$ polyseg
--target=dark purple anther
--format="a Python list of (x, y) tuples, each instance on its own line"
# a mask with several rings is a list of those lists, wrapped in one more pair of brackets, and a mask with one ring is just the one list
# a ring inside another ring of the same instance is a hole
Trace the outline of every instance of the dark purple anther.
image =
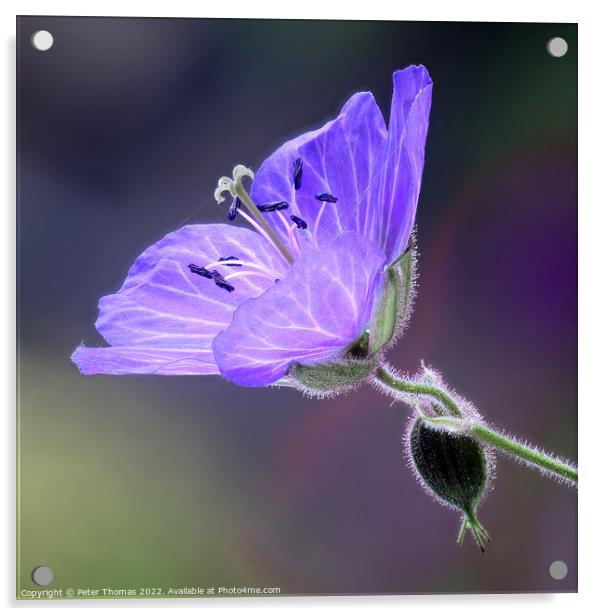
[(221, 274), (217, 270), (213, 270), (211, 273), (214, 281), (217, 286), (231, 292), (234, 290), (234, 286), (227, 282)]
[[(239, 261), (238, 257), (233, 256), (229, 256), (227, 257), (222, 257), (217, 260), (221, 262), (224, 261)], [(229, 263), (225, 266), (232, 267), (242, 267), (242, 263)]]
[(338, 198), (329, 193), (323, 192), (325, 193), (316, 194), (315, 196), (317, 200), (330, 203), (336, 203), (338, 200)]
[(303, 229), (307, 229), (307, 224), (304, 220), (299, 217), (295, 215), (291, 215), (290, 217), (292, 221), (296, 224), (297, 228)]
[(283, 210), (288, 208), (289, 206), (288, 202), (284, 201), (277, 202), (272, 202), (256, 206), (260, 212), (273, 212), (277, 210)]
[(303, 169), (303, 162), (302, 158), (298, 158), (293, 162), (294, 168), (294, 175), (293, 173), (294, 181), (294, 186), (295, 190), (299, 190), (301, 188)]
[(213, 273), (209, 271), (204, 267), (199, 266), (194, 264), (189, 264), (188, 266), (191, 272), (199, 275), (206, 278), (211, 279), (213, 278)]
[(232, 221), (233, 220), (235, 219), (237, 215), (238, 209), (241, 205), (240, 197), (236, 197), (233, 201), (230, 207), (227, 215), (228, 219)]

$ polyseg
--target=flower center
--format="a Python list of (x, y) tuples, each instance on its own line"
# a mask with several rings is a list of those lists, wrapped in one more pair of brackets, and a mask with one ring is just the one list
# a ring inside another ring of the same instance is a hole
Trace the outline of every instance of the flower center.
[[(253, 171), (243, 165), (238, 165), (233, 168), (232, 177), (225, 176), (219, 179), (214, 195), (217, 202), (222, 203), (226, 192), (232, 196), (233, 200), (228, 210), (227, 217), (232, 222), (239, 214), (269, 242), (276, 248), (288, 263), (292, 265), (294, 261), (293, 254), (299, 255), (302, 251), (298, 233), (307, 233), (308, 223), (297, 214), (290, 214), (287, 218), (283, 212), (291, 207), (287, 201), (276, 201), (260, 204), (254, 203), (243, 184), (245, 178), (255, 179)], [(193, 273), (214, 281), (216, 285), (230, 292), (235, 289), (229, 281), (237, 277), (258, 276), (279, 281), (278, 274), (264, 264), (240, 260), (233, 256), (220, 258), (216, 261), (205, 265), (189, 264), (189, 270)], [(314, 198), (322, 204), (315, 221), (314, 236), (314, 244), (316, 241), (316, 234), (326, 206), (338, 202), (337, 197), (328, 192), (316, 193)], [(291, 180), (296, 192), (301, 188), (303, 176), (303, 158), (297, 158), (293, 163)], [(286, 244), (267, 221), (264, 214), (271, 214), (277, 217), (282, 226), (286, 231)], [(242, 271), (225, 275), (220, 274), (215, 268), (216, 266), (243, 267)]]
[[(263, 216), (262, 212), (275, 211), (279, 211), (288, 207), (288, 203), (284, 202), (275, 202), (258, 207), (252, 200), (246, 190), (243, 184), (243, 179), (247, 177), (254, 178), (254, 172), (243, 165), (238, 165), (233, 168), (232, 178), (228, 177), (223, 177), (218, 181), (218, 185), (214, 193), (216, 201), (220, 203), (224, 201), (223, 192), (229, 192), (235, 200), (229, 211), (229, 216), (235, 217), (240, 205), (244, 205), (253, 219), (263, 230), (271, 242), (279, 251), (290, 265), (295, 261), (289, 249), (284, 244)], [(260, 207), (269, 209), (261, 210)]]

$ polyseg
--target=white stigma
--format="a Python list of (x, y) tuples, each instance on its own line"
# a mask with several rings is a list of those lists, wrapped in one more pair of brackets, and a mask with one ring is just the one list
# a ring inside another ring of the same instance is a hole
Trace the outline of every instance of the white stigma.
[(294, 259), (291, 253), (266, 220), (250, 197), (243, 184), (243, 180), (246, 178), (254, 179), (254, 174), (252, 170), (241, 164), (234, 166), (231, 178), (226, 176), (220, 178), (214, 193), (214, 196), (218, 204), (225, 200), (223, 195), (226, 191), (234, 198), (238, 198), (258, 224), (269, 240), (274, 246), (283, 256), (289, 264), (293, 263)]

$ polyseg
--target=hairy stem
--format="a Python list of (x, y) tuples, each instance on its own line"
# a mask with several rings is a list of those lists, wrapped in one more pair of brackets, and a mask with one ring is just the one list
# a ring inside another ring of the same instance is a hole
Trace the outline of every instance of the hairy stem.
[[(470, 434), (479, 441), (518, 460), (535, 467), (543, 473), (552, 475), (576, 484), (578, 480), (578, 472), (576, 467), (557, 458), (502, 434), (481, 423), (473, 423), (469, 429)], [(407, 401), (409, 396), (422, 395), (436, 401), (444, 407), (447, 415), (459, 418), (463, 417), (461, 410), (448, 392), (433, 384), (416, 382), (411, 380), (399, 378), (383, 366), (379, 366), (374, 373), (374, 380), (385, 389), (390, 391), (392, 395)]]
[(409, 380), (401, 379), (390, 372), (382, 366), (379, 366), (375, 373), (376, 380), (383, 385), (402, 394), (419, 395), (423, 395), (431, 398), (442, 404), (449, 412), (452, 415), (456, 417), (462, 417), (462, 413), (450, 395), (439, 387), (425, 383), (419, 383)]
[(482, 424), (475, 424), (470, 433), (479, 441), (520, 460), (528, 464), (533, 465), (544, 471), (577, 484), (578, 480), (578, 472), (577, 468), (552, 456), (544, 453), (532, 447), (497, 432)]

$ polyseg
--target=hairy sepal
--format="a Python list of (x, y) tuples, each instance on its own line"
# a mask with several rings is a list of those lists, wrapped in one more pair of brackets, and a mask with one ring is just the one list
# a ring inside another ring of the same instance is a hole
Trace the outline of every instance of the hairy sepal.
[(355, 388), (371, 374), (377, 365), (373, 358), (358, 359), (352, 358), (342, 358), (335, 361), (311, 365), (296, 363), (291, 366), (287, 378), (291, 382), (299, 389), (308, 395), (319, 397), (331, 397), (345, 392)]
[(411, 239), (410, 246), (402, 256), (387, 269), (380, 303), (370, 326), (370, 354), (376, 353), (403, 333), (408, 323), (412, 309), (415, 294), (416, 272), (416, 252), (414, 243)]

